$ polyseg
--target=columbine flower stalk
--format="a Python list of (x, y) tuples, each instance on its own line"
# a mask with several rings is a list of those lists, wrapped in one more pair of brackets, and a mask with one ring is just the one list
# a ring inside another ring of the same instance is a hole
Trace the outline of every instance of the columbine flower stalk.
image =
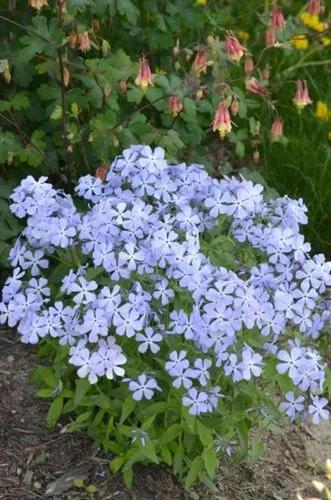
[(309, 93), (307, 83), (305, 80), (298, 80), (296, 84), (297, 86), (296, 92), (294, 97), (293, 100), (294, 105), (297, 107), (298, 111), (302, 111), (307, 105), (312, 103), (312, 101), (309, 96)]
[(224, 100), (219, 103), (217, 108), (213, 122), (213, 132), (218, 131), (221, 139), (223, 139), (230, 132), (232, 128), (230, 114), (227, 104)]
[(143, 55), (143, 57), (139, 59), (139, 67), (138, 74), (135, 80), (135, 84), (141, 87), (142, 90), (147, 90), (148, 86), (152, 86), (154, 84), (153, 80), (153, 76), (148, 62), (146, 58)]

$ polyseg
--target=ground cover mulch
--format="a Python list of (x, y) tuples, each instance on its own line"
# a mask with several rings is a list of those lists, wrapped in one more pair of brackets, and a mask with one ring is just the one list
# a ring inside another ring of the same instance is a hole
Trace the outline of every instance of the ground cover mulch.
[[(311, 479), (323, 479), (323, 464), (326, 458), (331, 456), (331, 426), (327, 423), (319, 427), (286, 430), (278, 435), (266, 434), (266, 455), (258, 464), (248, 463), (234, 465), (229, 461), (222, 461), (216, 480), (217, 492), (211, 493), (199, 486), (186, 493), (167, 468), (151, 466), (137, 469), (133, 488), (129, 490), (124, 487), (119, 476), (112, 476), (107, 465), (107, 459), (100, 450), (94, 450), (92, 444), (84, 434), (61, 434), (61, 425), (55, 430), (50, 430), (45, 423), (48, 402), (35, 397), (36, 390), (30, 379), (31, 370), (38, 362), (33, 348), (21, 345), (15, 333), (1, 329), (0, 334), (0, 500), (42, 499), (69, 500), (101, 499), (106, 500), (177, 500), (181, 499), (204, 500), (287, 500), (295, 499), (298, 492), (305, 496), (313, 496), (314, 491), (311, 487)], [(92, 495), (82, 488), (75, 487), (74, 478), (83, 480), (85, 485), (95, 485), (97, 491)]]

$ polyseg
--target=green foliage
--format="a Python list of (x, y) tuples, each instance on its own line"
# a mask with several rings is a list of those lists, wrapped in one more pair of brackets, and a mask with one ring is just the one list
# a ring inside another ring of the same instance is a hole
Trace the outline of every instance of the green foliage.
[[(258, 422), (263, 428), (281, 414), (268, 396), (278, 383), (281, 376), (274, 370), (269, 369), (269, 375), (262, 385), (256, 386), (252, 383), (242, 381), (234, 387), (224, 375), (220, 375), (219, 382), (226, 396), (212, 415), (202, 417), (192, 416), (181, 403), (178, 391), (172, 388), (170, 381), (164, 383), (170, 386), (162, 388), (168, 393), (167, 401), (145, 400), (135, 403), (126, 386), (119, 387), (116, 382), (105, 379), (99, 380), (98, 384), (92, 385), (85, 379), (77, 379), (72, 369), (68, 367), (63, 347), (53, 340), (46, 340), (39, 349), (39, 355), (51, 361), (50, 367), (40, 366), (34, 370), (33, 380), (41, 388), (38, 393), (40, 397), (53, 399), (47, 417), (48, 424), (54, 427), (61, 413), (72, 416), (61, 431), (66, 432), (85, 431), (105, 452), (115, 454), (109, 464), (110, 471), (115, 474), (121, 471), (126, 485), (131, 486), (133, 478), (133, 470), (136, 463), (164, 463), (173, 469), (174, 473), (182, 479), (186, 488), (190, 488), (196, 481), (201, 481), (211, 488), (220, 460), (230, 442), (236, 443), (234, 457), (238, 462), (249, 455), (252, 461), (258, 460), (263, 452), (263, 445), (259, 439), (249, 439), (250, 430)], [(138, 371), (133, 362), (127, 371), (130, 376)], [(264, 408), (264, 418), (258, 412)]]

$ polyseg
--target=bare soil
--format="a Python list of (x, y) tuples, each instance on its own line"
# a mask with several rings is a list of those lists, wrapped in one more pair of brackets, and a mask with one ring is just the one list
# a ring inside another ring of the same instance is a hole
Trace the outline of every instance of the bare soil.
[[(200, 487), (186, 493), (167, 468), (154, 467), (139, 468), (136, 472), (134, 486), (130, 491), (124, 487), (119, 476), (112, 476), (107, 465), (107, 459), (102, 453), (94, 450), (92, 444), (84, 434), (61, 434), (61, 426), (55, 431), (50, 430), (45, 422), (48, 404), (35, 396), (36, 391), (30, 379), (31, 368), (38, 363), (33, 349), (21, 345), (13, 333), (3, 330), (0, 334), (0, 500), (50, 499), (57, 500), (113, 499), (118, 500), (205, 500), (294, 500), (299, 491), (303, 497), (313, 496), (314, 491), (311, 486), (311, 479), (323, 479), (323, 465), (327, 457), (331, 457), (331, 426), (327, 424), (312, 428), (291, 429), (277, 435), (269, 433), (266, 437), (266, 455), (257, 465), (247, 462), (236, 466), (229, 461), (222, 462), (216, 481), (217, 492), (211, 493)], [(86, 486), (95, 484), (97, 492), (92, 495), (82, 488), (75, 487), (74, 478), (83, 479)]]

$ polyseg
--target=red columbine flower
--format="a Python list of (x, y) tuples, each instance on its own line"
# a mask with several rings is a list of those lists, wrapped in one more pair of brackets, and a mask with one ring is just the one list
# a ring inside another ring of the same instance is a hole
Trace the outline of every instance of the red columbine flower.
[(245, 84), (246, 90), (251, 93), (254, 94), (264, 96), (268, 94), (268, 91), (256, 78), (253, 77), (246, 79)]
[(183, 105), (182, 103), (177, 96), (170, 96), (168, 100), (168, 105), (170, 113), (175, 117), (183, 110)]
[(276, 5), (275, 5), (272, 11), (271, 16), (271, 26), (272, 26), (277, 29), (282, 29), (285, 27), (286, 23), (282, 12), (280, 7)]
[(283, 121), (278, 117), (277, 117), (272, 124), (270, 134), (271, 132), (272, 139), (275, 141), (279, 141), (283, 134)]
[(105, 164), (101, 164), (96, 170), (95, 175), (96, 178), (99, 178), (104, 181), (106, 178), (108, 172), (108, 168)]
[(153, 85), (153, 76), (148, 62), (146, 58), (143, 55), (143, 57), (139, 59), (139, 67), (138, 74), (135, 80), (135, 84), (139, 86), (144, 90), (145, 89), (150, 85)]
[(308, 9), (308, 13), (311, 15), (318, 15), (320, 14), (322, 9), (320, 0), (310, 0), (309, 2)]
[(276, 36), (276, 30), (273, 26), (269, 26), (265, 33), (264, 37), (265, 43), (266, 46), (270, 46), (275, 44), (277, 39)]
[(78, 37), (79, 47), (79, 48), (82, 52), (86, 52), (90, 50), (91, 47), (90, 44), (89, 34), (87, 30), (83, 31), (85, 32), (79, 33)]
[(231, 60), (238, 63), (246, 51), (246, 48), (241, 45), (237, 38), (233, 35), (229, 33), (226, 36), (225, 46), (227, 54), (230, 60)]
[(254, 66), (253, 59), (249, 56), (246, 55), (244, 63), (244, 70), (247, 75), (252, 74), (254, 70)]
[(297, 86), (296, 93), (293, 99), (293, 102), (299, 111), (300, 111), (307, 105), (313, 102), (310, 100), (307, 84), (308, 83), (304, 80), (299, 80), (296, 82)]
[(216, 111), (212, 126), (213, 126), (213, 132), (218, 131), (221, 139), (222, 139), (232, 130), (231, 120), (229, 112), (228, 107), (224, 100), (219, 103)]
[(192, 67), (193, 71), (199, 76), (202, 73), (206, 73), (207, 69), (208, 59), (208, 55), (206, 51), (198, 51), (193, 62)]
[(42, 7), (47, 6), (48, 6), (48, 4), (47, 0), (29, 0), (29, 5), (33, 8), (38, 9), (36, 10), (40, 11)]

